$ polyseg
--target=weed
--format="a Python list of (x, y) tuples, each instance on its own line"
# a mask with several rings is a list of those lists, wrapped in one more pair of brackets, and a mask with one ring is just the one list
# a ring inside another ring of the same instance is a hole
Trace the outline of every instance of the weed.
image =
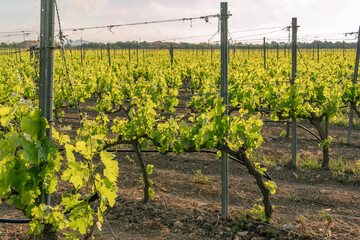
[(360, 175), (360, 160), (359, 160), (355, 162), (355, 165), (352, 170), (354, 174), (359, 175)]
[(329, 228), (333, 227), (334, 225), (332, 216), (325, 210), (322, 210), (321, 213), (322, 213), (324, 218), (326, 219), (325, 224), (325, 229), (323, 237), (325, 237), (326, 234), (328, 234), (328, 236), (331, 236), (331, 230)]
[(195, 175), (194, 177), (194, 181), (195, 183), (206, 184), (209, 182), (210, 179), (211, 178), (202, 174), (201, 170), (196, 170), (194, 171), (193, 171)]
[(332, 177), (333, 179), (344, 183), (345, 181), (346, 183), (346, 178), (345, 173), (348, 163), (348, 162), (346, 159), (340, 158), (339, 159), (331, 162), (330, 164), (330, 168), (332, 172)]
[(267, 228), (266, 231), (266, 235), (271, 238), (276, 238), (277, 236), (277, 232), (274, 228), (270, 227), (271, 228)]
[(292, 193), (292, 200), (294, 201), (298, 201), (298, 197), (297, 197), (296, 193)]
[(302, 232), (306, 232), (306, 227), (305, 222), (306, 224), (306, 219), (303, 215), (299, 215), (297, 219), (295, 220), (300, 224), (297, 226), (300, 226), (300, 231)]
[(248, 217), (246, 213), (242, 213), (241, 216), (239, 213), (235, 213), (235, 221), (236, 227), (235, 225), (232, 229), (233, 232), (240, 232), (247, 227), (246, 226), (246, 225), (248, 221)]
[[(331, 124), (333, 125), (342, 127), (347, 128), (349, 127), (349, 119), (348, 115), (343, 115), (345, 116), (334, 116), (330, 121)], [(356, 129), (360, 129), (360, 121), (358, 119), (354, 119), (353, 122), (353, 128)]]
[(280, 136), (281, 136), (285, 137), (287, 134), (287, 132), (286, 131), (282, 131), (280, 134)]
[[(255, 203), (253, 207), (249, 212), (249, 216), (255, 220), (256, 221), (264, 222), (268, 222), (272, 221), (270, 219), (266, 217), (265, 213), (265, 209), (263, 205), (256, 203)], [(256, 202), (260, 202), (262, 200), (260, 199)]]
[(259, 162), (269, 167), (274, 167), (278, 165), (282, 161), (274, 159), (267, 157), (265, 153), (262, 153), (258, 151), (252, 151), (250, 154), (249, 158), (254, 162)]
[(309, 158), (307, 159), (300, 159), (298, 164), (301, 170), (319, 170), (321, 169), (321, 165), (320, 164), (316, 158)]

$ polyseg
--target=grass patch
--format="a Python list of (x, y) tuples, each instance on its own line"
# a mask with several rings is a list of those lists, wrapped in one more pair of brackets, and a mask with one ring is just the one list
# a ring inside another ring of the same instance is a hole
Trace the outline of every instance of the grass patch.
[(330, 161), (330, 169), (332, 173), (332, 177), (333, 179), (341, 182), (344, 183), (347, 181), (346, 176), (345, 174), (347, 169), (349, 168), (348, 165), (348, 160), (342, 158), (338, 158), (340, 159)]
[(319, 170), (321, 169), (321, 165), (317, 159), (315, 158), (309, 158), (305, 159), (299, 159), (298, 162), (298, 167), (302, 170)]
[[(345, 114), (346, 115), (340, 116), (335, 116), (330, 119), (330, 124), (336, 126), (347, 128), (349, 127), (349, 116)], [(354, 115), (353, 124), (353, 128), (359, 130), (360, 130), (360, 119), (358, 118), (357, 117), (355, 113)]]
[(249, 159), (253, 162), (258, 162), (264, 165), (269, 169), (274, 168), (277, 166), (281, 166), (289, 164), (285, 159), (277, 159), (268, 157), (264, 152), (254, 150), (250, 152)]

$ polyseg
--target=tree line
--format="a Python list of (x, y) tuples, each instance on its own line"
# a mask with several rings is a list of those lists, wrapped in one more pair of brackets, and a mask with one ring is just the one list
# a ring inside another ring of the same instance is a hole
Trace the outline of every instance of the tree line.
[[(112, 49), (129, 49), (127, 48), (136, 49), (136, 48), (143, 49), (168, 49), (171, 44), (174, 48), (181, 49), (220, 49), (220, 43), (207, 44), (209, 43), (192, 43), (182, 42), (178, 43), (157, 41), (153, 42), (141, 41), (143, 42), (135, 41), (128, 41), (124, 42), (118, 41), (119, 42), (111, 43), (88, 42), (81, 45), (71, 46), (71, 42), (65, 46), (77, 49), (79, 48), (88, 49), (106, 49), (108, 46)], [(356, 42), (349, 43), (337, 41), (338, 42), (320, 41), (315, 41), (308, 43), (302, 42), (298, 42), (298, 47), (301, 49), (311, 49), (315, 48), (326, 49), (356, 49)], [(232, 49), (259, 49), (263, 48), (263, 44), (245, 43), (240, 42), (238, 43), (230, 43), (229, 48)], [(266, 48), (270, 49), (274, 49), (281, 48), (279, 49), (289, 48), (292, 43), (278, 42), (273, 41), (266, 43)], [(18, 48), (18, 43), (10, 43), (0, 42), (0, 48)]]
[[(179, 42), (181, 43), (163, 42), (159, 41), (155, 42), (145, 42), (132, 41), (120, 42), (121, 41), (114, 43), (109, 43), (109, 46), (112, 49), (129, 49), (127, 48), (136, 49), (136, 48), (143, 49), (168, 49), (171, 44), (174, 48), (181, 49), (220, 49), (220, 44), (218, 43), (211, 44), (205, 43), (195, 43)], [(337, 41), (338, 42), (318, 41), (314, 41), (309, 43), (302, 42), (298, 42), (298, 47), (302, 49), (311, 49), (319, 47), (321, 49), (356, 49), (356, 42), (349, 43)], [(229, 44), (229, 49), (258, 49), (263, 48), (263, 44), (249, 44), (239, 42), (241, 43), (235, 43)], [(102, 43), (89, 42), (79, 46), (75, 46), (75, 48), (92, 49), (96, 49), (107, 48), (108, 44)], [(265, 44), (268, 49), (274, 49), (281, 48), (279, 49), (287, 48), (291, 48), (291, 43), (279, 42), (273, 41)]]

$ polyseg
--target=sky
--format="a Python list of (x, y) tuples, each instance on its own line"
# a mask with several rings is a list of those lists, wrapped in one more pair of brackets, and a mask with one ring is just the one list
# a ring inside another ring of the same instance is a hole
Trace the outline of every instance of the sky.
[[(358, 31), (360, 23), (360, 0), (355, 0), (228, 0), (228, 9), (231, 15), (228, 21), (229, 25), (230, 39), (235, 42), (254, 43), (260, 42), (264, 36), (269, 41), (288, 42), (288, 33), (285, 27), (291, 25), (291, 19), (296, 16), (299, 27), (299, 41), (312, 41), (317, 39), (331, 41), (343, 40), (354, 41), (355, 35), (345, 37), (345, 33)], [(220, 13), (220, 1), (216, 0), (69, 0), (57, 0), (59, 8), (60, 20), (63, 29), (70, 29), (86, 27), (133, 23), (173, 19), (192, 18)], [(211, 42), (218, 41), (221, 37), (216, 33), (218, 29), (218, 18), (211, 18), (207, 24), (204, 20), (183, 21), (120, 27), (110, 29), (106, 28), (102, 29), (78, 31), (66, 31), (67, 38), (73, 40), (83, 39), (88, 41), (101, 42), (134, 41), (148, 41), (203, 42)], [(7, 32), (36, 30), (40, 28), (40, 0), (0, 0), (0, 42), (19, 42), (25, 40), (34, 40), (38, 39), (38, 34), (14, 36), (9, 37)]]

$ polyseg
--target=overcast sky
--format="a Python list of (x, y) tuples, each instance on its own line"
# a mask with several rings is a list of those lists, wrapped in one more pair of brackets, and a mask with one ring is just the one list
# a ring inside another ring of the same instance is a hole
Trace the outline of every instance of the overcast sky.
[[(360, 24), (360, 0), (228, 0), (228, 9), (232, 15), (229, 19), (229, 29), (232, 39), (237, 41), (256, 42), (266, 36), (269, 40), (276, 40), (287, 41), (288, 32), (280, 28), (290, 25), (292, 16), (298, 18), (299, 31), (298, 36), (302, 36), (308, 40), (313, 40), (316, 36), (320, 39), (333, 40), (340, 40), (346, 37), (340, 33), (357, 32)], [(171, 19), (196, 17), (220, 13), (220, 1), (216, 0), (58, 0), (62, 28), (69, 28), (86, 27)], [(207, 42), (212, 34), (216, 33), (218, 29), (218, 22), (215, 18), (206, 23), (202, 20), (142, 25), (113, 28), (111, 32), (107, 29), (99, 30), (73, 31), (65, 32), (69, 39), (76, 40), (82, 38), (89, 41), (110, 42), (133, 40), (138, 41), (173, 40), (171, 41)], [(40, 0), (0, 0), (0, 42), (7, 42), (38, 39), (37, 35), (14, 37), (5, 37), (5, 32), (23, 30), (38, 30), (40, 23)], [(270, 27), (281, 27), (255, 31), (243, 32), (246, 30)], [(181, 39), (189, 37), (203, 35), (210, 35), (202, 38)], [(218, 35), (211, 40), (213, 41), (220, 40)], [(348, 36), (347, 39), (354, 39), (354, 36)]]

